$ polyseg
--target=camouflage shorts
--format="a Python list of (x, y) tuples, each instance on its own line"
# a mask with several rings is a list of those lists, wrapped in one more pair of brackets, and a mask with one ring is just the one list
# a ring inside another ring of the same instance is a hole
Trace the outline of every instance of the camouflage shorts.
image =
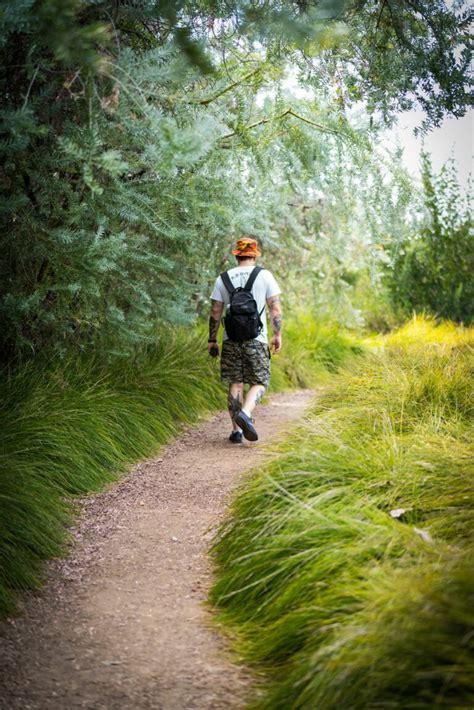
[(239, 343), (228, 340), (224, 340), (222, 348), (221, 365), (221, 382), (229, 384), (235, 383), (256, 384), (261, 384), (266, 387), (268, 386), (270, 377), (270, 351), (267, 344), (255, 339)]

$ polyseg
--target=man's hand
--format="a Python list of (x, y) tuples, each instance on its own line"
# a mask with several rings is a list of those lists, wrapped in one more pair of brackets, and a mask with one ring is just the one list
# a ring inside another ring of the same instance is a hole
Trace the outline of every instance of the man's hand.
[(219, 353), (219, 347), (217, 343), (208, 343), (208, 353), (213, 357), (217, 357)]
[(282, 346), (282, 337), (280, 332), (279, 334), (275, 335), (272, 336), (271, 341), (270, 348), (272, 353), (277, 353), (281, 350)]

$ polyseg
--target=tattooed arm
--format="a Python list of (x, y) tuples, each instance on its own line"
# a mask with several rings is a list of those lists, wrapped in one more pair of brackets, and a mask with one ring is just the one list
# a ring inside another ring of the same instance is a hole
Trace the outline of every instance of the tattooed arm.
[[(224, 308), (224, 303), (220, 301), (215, 300), (211, 300), (211, 307), (209, 321), (209, 340), (217, 340), (217, 335), (219, 328), (221, 320), (222, 313)], [(210, 342), (208, 345), (208, 352), (213, 347), (215, 347), (215, 343)]]
[(274, 353), (280, 352), (282, 345), (282, 337), (281, 333), (282, 327), (282, 312), (280, 300), (280, 296), (276, 295), (267, 299), (267, 303), (269, 307), (270, 313), (271, 323), (273, 331), (273, 336), (271, 340), (271, 347)]

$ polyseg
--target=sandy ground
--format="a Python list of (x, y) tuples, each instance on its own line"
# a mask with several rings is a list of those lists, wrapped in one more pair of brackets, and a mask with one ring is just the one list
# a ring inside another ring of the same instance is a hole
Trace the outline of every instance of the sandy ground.
[(185, 432), (156, 458), (139, 462), (123, 480), (103, 493), (81, 500), (82, 512), (67, 559), (50, 563), (47, 586), (25, 602), (21, 615), (0, 626), (0, 707), (10, 710), (87, 708), (96, 710), (189, 709), (239, 708), (253, 695), (251, 680), (243, 667), (233, 663), (226, 640), (212, 623), (212, 615), (204, 603), (211, 579), (211, 567), (207, 553), (214, 529), (222, 518), (231, 493), (242, 474), (256, 466), (291, 423), (302, 416), (315, 393), (303, 391), (275, 396), (258, 410), (255, 422), (261, 439), (256, 444), (231, 445), (227, 440), (229, 426), (226, 412)]

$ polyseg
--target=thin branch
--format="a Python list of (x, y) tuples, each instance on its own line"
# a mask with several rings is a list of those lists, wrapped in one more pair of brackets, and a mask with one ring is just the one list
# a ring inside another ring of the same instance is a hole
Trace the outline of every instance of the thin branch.
[(32, 90), (33, 85), (39, 70), (39, 65), (38, 65), (35, 70), (32, 77), (27, 90), (22, 109), (23, 110), (26, 108), (31, 90)]
[(213, 95), (209, 97), (195, 101), (190, 102), (192, 103), (196, 103), (200, 105), (207, 105), (231, 90), (243, 83), (250, 78), (261, 72), (263, 68), (259, 67), (251, 71), (244, 75), (244, 76), (228, 85)]
[(287, 116), (291, 116), (311, 125), (319, 130), (341, 136), (345, 136), (341, 132), (315, 122), (293, 111), (292, 107), (287, 109), (278, 115), (271, 117), (265, 117), (255, 122), (244, 127), (242, 130), (223, 135), (220, 139), (224, 140), (248, 131), (258, 126), (274, 121), (280, 120)]
[(401, 48), (406, 50), (407, 46), (410, 50), (414, 51), (414, 48), (407, 38), (405, 36), (403, 32), (403, 24), (397, 17), (394, 13), (391, 5), (390, 0), (386, 0), (386, 4), (390, 14), (395, 35), (399, 44)]
[(146, 36), (146, 35), (139, 31), (134, 29), (130, 29), (119, 25), (118, 24), (117, 29), (121, 32), (135, 36), (149, 46), (152, 44), (150, 38)]
[(233, 132), (224, 135), (219, 138), (222, 140), (224, 140), (240, 134), (245, 131), (245, 132), (250, 130), (260, 125), (262, 125), (271, 121), (278, 120), (285, 116), (289, 113), (289, 109), (281, 114), (272, 118), (266, 117), (246, 126), (242, 130)]
[(376, 32), (377, 32), (381, 21), (384, 9), (386, 4), (386, 0), (382, 0), (381, 6), (377, 21), (376, 26)]
[(114, 19), (113, 19), (111, 14), (109, 13), (107, 9), (103, 8), (103, 10), (105, 13), (109, 18), (113, 28), (113, 32), (117, 47), (118, 52), (120, 52), (121, 47), (120, 43), (120, 39), (117, 32), (117, 28)]
[(344, 135), (340, 131), (328, 127), (315, 122), (305, 117), (298, 114), (291, 109), (289, 109), (289, 114), (296, 118), (313, 126), (324, 132), (328, 132), (337, 135)]
[(423, 9), (413, 2), (409, 0), (404, 0), (406, 4), (410, 6), (415, 13), (419, 13), (419, 16), (420, 14), (423, 20), (425, 20), (431, 27), (430, 19), (431, 21), (431, 17), (424, 12)]

